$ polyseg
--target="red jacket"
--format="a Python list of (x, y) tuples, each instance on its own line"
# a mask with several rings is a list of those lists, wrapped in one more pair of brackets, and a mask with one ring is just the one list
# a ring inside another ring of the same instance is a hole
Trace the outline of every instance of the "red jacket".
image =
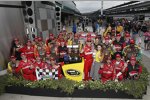
[(113, 80), (114, 78), (114, 67), (112, 63), (110, 65), (106, 64), (104, 64), (102, 69), (99, 70), (99, 74), (101, 74), (102, 81), (103, 79), (106, 80)]
[(19, 51), (21, 51), (25, 53), (27, 57), (28, 58), (35, 58), (34, 53), (34, 46), (29, 46), (31, 47), (25, 46)]
[(26, 62), (23, 60), (20, 61), (18, 66), (15, 70), (18, 74), (18, 72), (22, 72), (22, 74), (28, 74), (26, 75), (31, 74), (35, 71), (35, 68), (32, 68), (32, 69), (28, 67), (33, 66), (34, 60), (32, 59), (27, 59), (27, 62)]
[(122, 61), (122, 60), (118, 62), (116, 60), (112, 60), (114, 61), (112, 62), (116, 72), (116, 74), (120, 72), (121, 72), (124, 67), (124, 61)]
[(45, 68), (47, 67), (45, 63), (41, 61), (42, 62), (35, 62), (34, 65), (35, 67), (39, 67), (40, 69)]
[(93, 57), (92, 58), (93, 54), (92, 53), (90, 54), (85, 54), (88, 53), (92, 52), (92, 47), (90, 47), (87, 45), (85, 45), (84, 49), (83, 47), (84, 51), (84, 58), (87, 59), (92, 59)]

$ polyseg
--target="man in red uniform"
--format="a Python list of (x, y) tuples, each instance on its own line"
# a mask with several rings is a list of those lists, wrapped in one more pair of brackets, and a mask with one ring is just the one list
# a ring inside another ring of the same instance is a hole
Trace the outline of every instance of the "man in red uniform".
[(36, 58), (36, 62), (34, 63), (34, 67), (42, 69), (42, 68), (46, 68), (47, 67), (45, 63), (41, 60), (40, 56), (37, 56)]
[(14, 70), (16, 70), (16, 73), (21, 73), (23, 77), (27, 80), (35, 81), (36, 79), (35, 71), (35, 67), (33, 66), (34, 60), (32, 59), (27, 58), (25, 53), (21, 53), (21, 57), (22, 59), (19, 63), (18, 67)]
[(126, 70), (127, 74), (127, 78), (130, 79), (136, 80), (139, 79), (140, 75), (142, 72), (142, 66), (136, 63), (136, 57), (135, 56), (131, 56), (130, 61), (130, 62), (127, 67)]
[(127, 33), (125, 35), (125, 40), (123, 44), (123, 48), (128, 45), (130, 45), (130, 35), (131, 34)]
[(46, 43), (47, 45), (51, 43), (52, 42), (54, 42), (54, 36), (51, 32), (49, 36), (49, 37), (46, 41)]
[(121, 61), (121, 57), (120, 54), (116, 54), (116, 60), (113, 60), (113, 64), (115, 69), (116, 81), (118, 81), (119, 79), (119, 81), (123, 80), (125, 72), (125, 68), (127, 67), (126, 63), (122, 60)]
[(50, 60), (51, 56), (50, 52), (46, 52), (46, 55), (45, 60), (44, 58), (47, 68), (49, 68), (51, 64)]
[(93, 59), (92, 55), (93, 57), (92, 47), (91, 40), (92, 42), (91, 38), (88, 37), (87, 40), (86, 44), (81, 52), (82, 53), (84, 53), (84, 80), (86, 81), (90, 79), (90, 72), (93, 60)]
[(34, 46), (38, 44), (38, 38), (40, 38), (36, 36), (34, 39), (32, 44), (34, 45)]
[(110, 80), (114, 80), (115, 77), (114, 72), (114, 67), (111, 61), (111, 57), (110, 56), (106, 56), (108, 57), (106, 58), (103, 65), (101, 65), (99, 72), (100, 75), (101, 73), (101, 81), (104, 83)]
[(35, 58), (34, 55), (34, 47), (29, 39), (27, 42), (27, 45), (22, 48), (21, 51), (25, 53), (28, 59), (29, 58), (30, 60), (30, 58), (34, 59)]
[(56, 59), (53, 57), (52, 56), (50, 60), (51, 62), (51, 69), (56, 69), (54, 70), (58, 71), (58, 79), (62, 78), (63, 74), (62, 76), (62, 68), (60, 64), (56, 63)]
[(111, 36), (115, 36), (115, 32), (116, 33), (114, 29), (112, 29), (111, 34)]

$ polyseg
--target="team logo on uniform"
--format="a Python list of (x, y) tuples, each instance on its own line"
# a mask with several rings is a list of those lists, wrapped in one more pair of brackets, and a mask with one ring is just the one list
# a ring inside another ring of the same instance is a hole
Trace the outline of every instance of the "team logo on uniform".
[(80, 76), (81, 72), (80, 74), (80, 71), (73, 69), (69, 69), (65, 71), (67, 72), (66, 73), (71, 76)]

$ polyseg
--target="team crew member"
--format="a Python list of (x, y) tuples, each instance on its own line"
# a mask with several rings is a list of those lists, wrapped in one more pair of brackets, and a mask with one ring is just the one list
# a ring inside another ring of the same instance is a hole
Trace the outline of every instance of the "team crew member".
[(33, 41), (32, 43), (34, 47), (35, 46), (38, 45), (38, 37), (36, 36)]
[(67, 45), (73, 45), (73, 36), (74, 35), (70, 34), (67, 41)]
[(75, 36), (74, 37), (73, 44), (76, 45), (78, 44), (79, 36), (77, 33), (73, 35)]
[(50, 62), (51, 54), (50, 52), (46, 52), (46, 56), (44, 60), (46, 64), (47, 68), (49, 68), (51, 64)]
[(60, 42), (60, 46), (58, 48), (59, 60), (59, 62), (63, 62), (64, 60), (64, 55), (66, 55), (68, 50), (65, 44), (65, 40), (62, 39)]
[(48, 46), (44, 44), (42, 40), (43, 39), (39, 37), (38, 40), (38, 45), (36, 45), (34, 49), (34, 53), (35, 57), (39, 56), (43, 59), (45, 57), (45, 53), (49, 51), (50, 50), (46, 47)]
[(36, 62), (32, 59), (27, 58), (25, 53), (21, 53), (21, 57), (22, 59), (19, 63), (18, 67), (15, 69), (16, 73), (21, 73), (23, 77), (27, 80), (35, 81), (36, 79), (35, 70), (35, 66), (34, 68), (33, 63)]
[(34, 53), (34, 47), (31, 42), (32, 41), (28, 40), (27, 43), (28, 44), (21, 49), (19, 50), (25, 53), (28, 59), (29, 58), (35, 59), (33, 58), (35, 58)]
[(125, 59), (126, 61), (130, 59), (132, 57), (130, 56), (135, 56), (138, 61), (140, 61), (142, 59), (141, 54), (141, 49), (136, 45), (134, 40), (132, 38), (130, 41), (130, 45), (126, 46), (123, 50), (124, 56), (125, 54)]
[(43, 62), (39, 56), (38, 57), (37, 55), (36, 60), (34, 64), (34, 67), (37, 68), (38, 68), (42, 69), (47, 68), (46, 64)]
[(20, 61), (17, 61), (15, 56), (11, 56), (10, 59), (11, 60), (8, 64), (7, 72), (8, 70), (8, 72), (13, 74), (14, 76), (15, 74), (15, 70), (17, 66), (18, 68), (19, 62)]
[(111, 45), (110, 40), (111, 39), (107, 36), (104, 38), (105, 40), (103, 44), (104, 54), (104, 56), (108, 54), (114, 55), (112, 54), (114, 54), (113, 45)]
[(123, 45), (123, 41), (121, 41), (121, 36), (122, 35), (118, 34), (116, 35), (116, 39), (113, 43), (114, 47), (114, 53), (115, 51), (114, 56), (115, 59), (116, 54), (120, 54), (122, 58), (123, 54), (122, 56)]
[(131, 34), (127, 33), (126, 32), (125, 37), (123, 45), (123, 48), (128, 45), (130, 45), (130, 35)]
[(51, 62), (51, 67), (52, 71), (54, 68), (57, 72), (58, 70), (58, 77), (59, 79), (62, 78), (63, 74), (62, 76), (62, 70), (61, 65), (56, 63), (56, 59), (53, 57), (52, 56), (50, 60)]
[(132, 56), (130, 60), (130, 62), (127, 67), (126, 69), (127, 73), (127, 78), (130, 79), (136, 79), (134, 80), (139, 79), (140, 75), (142, 72), (142, 65), (141, 67), (138, 63), (137, 65), (136, 58), (135, 56)]
[(84, 80), (86, 81), (90, 79), (90, 72), (93, 60), (93, 59), (92, 55), (93, 57), (92, 46), (91, 41), (92, 43), (91, 38), (87, 38), (86, 44), (81, 52), (82, 53), (84, 53)]
[(114, 69), (115, 69), (116, 80), (119, 81), (117, 80), (122, 81), (123, 80), (125, 73), (125, 69), (127, 66), (127, 65), (122, 59), (121, 61), (121, 57), (120, 54), (116, 54), (116, 60), (113, 60)]
[(101, 80), (104, 84), (106, 81), (113, 80), (115, 79), (114, 69), (115, 70), (113, 65), (111, 61), (111, 57), (109, 56), (107, 56), (105, 60), (103, 65), (101, 65), (99, 72), (99, 73), (101, 76)]
[(122, 27), (120, 23), (119, 22), (116, 28), (117, 33), (120, 33), (120, 35), (123, 31), (123, 25)]

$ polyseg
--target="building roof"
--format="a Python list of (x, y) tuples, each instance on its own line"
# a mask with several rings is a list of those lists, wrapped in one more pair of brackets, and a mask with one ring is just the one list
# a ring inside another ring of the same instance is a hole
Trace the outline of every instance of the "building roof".
[(62, 7), (62, 12), (72, 14), (81, 15), (80, 11), (76, 8), (76, 4), (72, 1), (56, 1), (56, 5), (58, 5)]

